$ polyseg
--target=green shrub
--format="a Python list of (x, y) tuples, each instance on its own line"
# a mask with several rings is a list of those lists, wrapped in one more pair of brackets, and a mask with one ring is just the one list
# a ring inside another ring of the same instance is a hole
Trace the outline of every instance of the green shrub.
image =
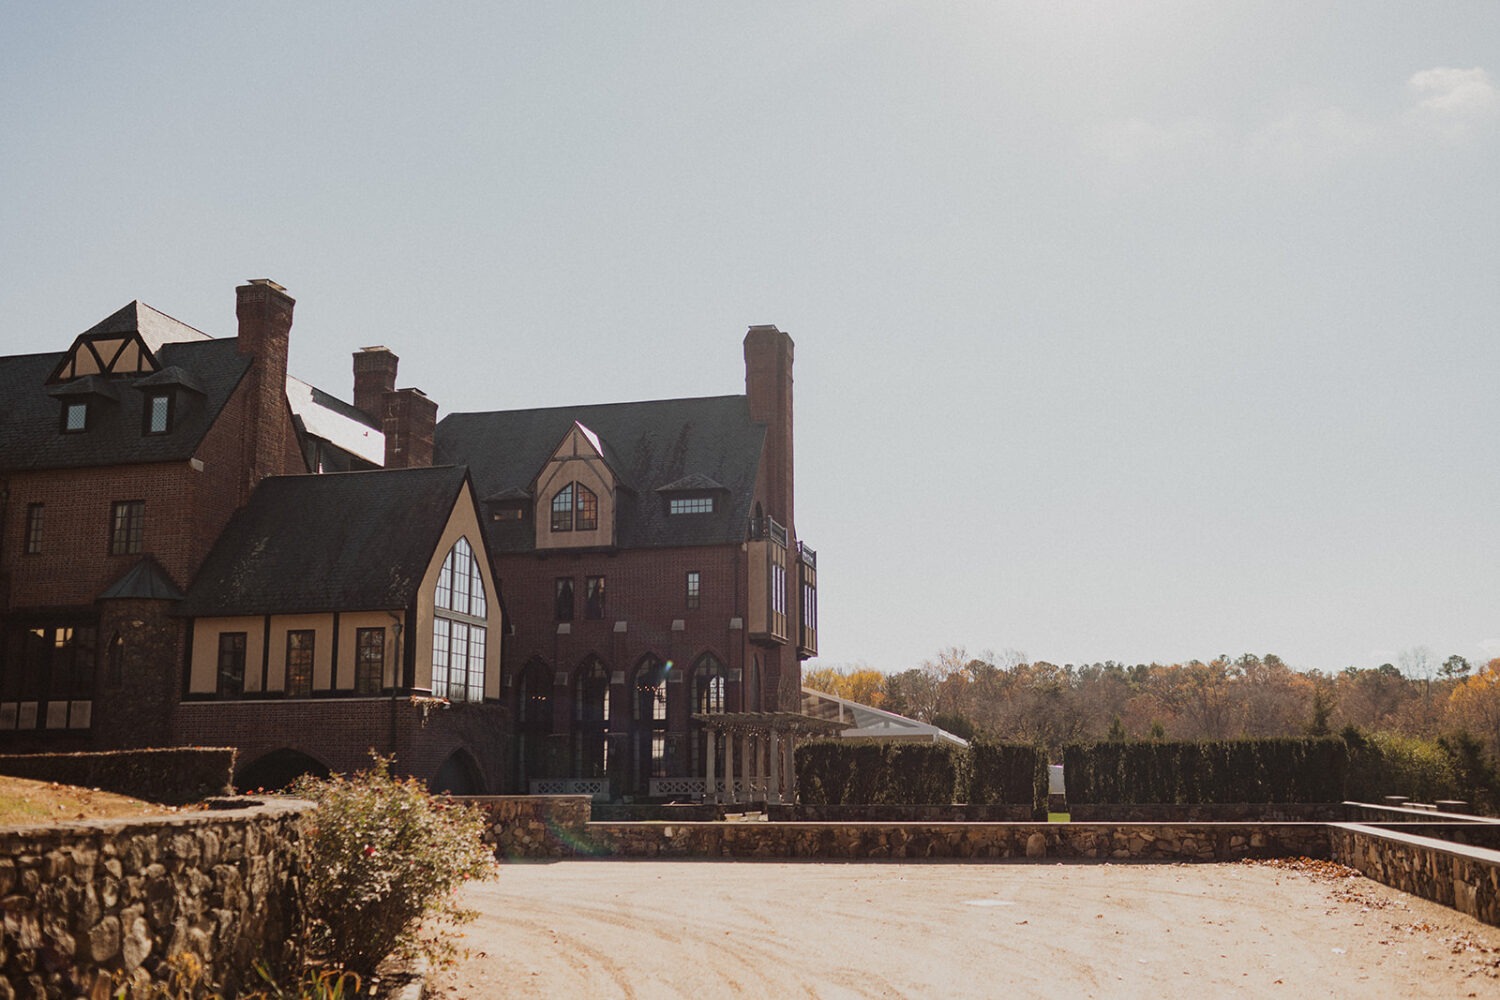
[(461, 922), (472, 917), (455, 902), (455, 890), (466, 880), (488, 878), (495, 870), (493, 853), (482, 841), (484, 822), (478, 811), (431, 796), (416, 780), (392, 778), (388, 760), (376, 756), (372, 768), (351, 777), (303, 778), (292, 787), (294, 793), (318, 803), (303, 833), (309, 858), (305, 897), (309, 947), (315, 956), (367, 977), (387, 954), (423, 952), (440, 959), (453, 951), (444, 937), (418, 938), (418, 926), (424, 918)]
[(1350, 728), (1343, 733), (1349, 747), (1351, 761), (1348, 797), (1356, 801), (1379, 803), (1385, 795), (1402, 795), (1415, 801), (1432, 802), (1438, 799), (1471, 799), (1473, 790), (1465, 788), (1455, 764), (1455, 756), (1438, 741), (1385, 732), (1364, 734)]

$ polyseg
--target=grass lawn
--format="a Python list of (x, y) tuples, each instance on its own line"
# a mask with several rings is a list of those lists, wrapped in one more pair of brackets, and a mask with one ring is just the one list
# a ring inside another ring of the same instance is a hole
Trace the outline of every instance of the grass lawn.
[(169, 811), (166, 807), (136, 799), (97, 790), (4, 776), (0, 776), (0, 826), (15, 825), (47, 824), (60, 821), (158, 814)]
[(1048, 812), (1048, 822), (1055, 823), (1066, 823), (1071, 821), (1070, 813), (1062, 812)]

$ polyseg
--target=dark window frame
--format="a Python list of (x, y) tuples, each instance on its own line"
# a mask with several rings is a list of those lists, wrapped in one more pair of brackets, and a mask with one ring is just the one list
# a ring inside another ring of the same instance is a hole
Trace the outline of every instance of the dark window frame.
[(586, 576), (585, 590), (584, 615), (585, 620), (603, 620), (605, 616), (607, 590), (606, 585), (606, 578), (602, 575)]
[(555, 493), (551, 502), (551, 532), (571, 532), (573, 528), (574, 488), (574, 484), (570, 482)]
[[(91, 408), (87, 400), (65, 400), (62, 406), (60, 424), (60, 431), (64, 434), (85, 433), (88, 429)], [(74, 413), (80, 415), (75, 426), (73, 418)]]
[(386, 629), (382, 627), (356, 628), (354, 689), (357, 694), (379, 694), (384, 688), (385, 648)]
[(572, 577), (557, 577), (554, 582), (554, 617), (557, 622), (570, 622), (574, 620), (575, 608), (575, 590)]
[[(144, 401), (142, 434), (148, 436), (157, 436), (169, 433), (174, 423), (175, 409), (175, 393), (168, 390), (157, 390), (146, 394)], [(160, 427), (156, 427), (156, 405), (160, 401), (163, 405)]]
[(685, 604), (687, 610), (698, 610), (701, 605), (701, 572), (697, 570), (685, 572)]
[[(243, 696), (244, 690), (247, 642), (247, 632), (220, 632), (218, 638), (218, 652), (216, 664), (216, 694), (222, 698)], [(232, 682), (226, 685), (226, 679)]]
[(675, 516), (713, 514), (717, 508), (714, 496), (702, 496), (674, 497), (668, 500), (668, 510), (669, 516)]
[(108, 554), (112, 556), (138, 554), (142, 551), (144, 528), (144, 500), (129, 500), (125, 501), (114, 501), (111, 506), (110, 528)]
[[(310, 629), (287, 630), (286, 637), (286, 655), (283, 682), (283, 694), (289, 698), (311, 698), (314, 686), (316, 630)], [(294, 653), (296, 662), (296, 680), (294, 688)]]
[(41, 554), (42, 550), (44, 524), (45, 516), (45, 503), (31, 503), (27, 504), (23, 550), (24, 554), (31, 555)]

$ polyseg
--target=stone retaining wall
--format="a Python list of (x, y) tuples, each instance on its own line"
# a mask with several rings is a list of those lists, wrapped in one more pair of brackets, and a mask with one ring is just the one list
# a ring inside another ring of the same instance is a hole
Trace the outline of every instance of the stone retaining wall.
[(203, 979), (231, 997), (252, 975), (252, 963), (258, 959), (275, 968), (289, 962), (301, 927), (299, 902), (303, 867), (297, 822), (310, 803), (285, 800), (223, 811), (205, 811), (150, 818), (72, 822), (50, 827), (11, 827), (0, 830), (0, 1000), (21, 996), (112, 997), (114, 979), (166, 982), (168, 960), (202, 962)]
[(1161, 803), (1069, 803), (1068, 812), (1074, 822), (1182, 823), (1187, 822), (1319, 822), (1338, 821), (1346, 818), (1343, 803), (1211, 803), (1189, 804)]
[(466, 798), (487, 812), (490, 839), (502, 859), (586, 857), (901, 859), (979, 858), (992, 859), (1036, 857), (1107, 860), (1232, 860), (1249, 856), (1328, 856), (1327, 828), (1321, 823), (1185, 823), (1159, 824), (880, 822), (590, 822), (587, 796), (518, 796)]
[(1489, 924), (1500, 925), (1500, 852), (1442, 841), (1398, 831), (1351, 823), (1330, 826), (1330, 843), (1333, 859), (1356, 869), (1365, 876), (1408, 893), (1452, 907)]
[(767, 805), (766, 816), (774, 822), (1028, 822), (1038, 819), (1031, 804), (875, 805), (850, 805), (800, 804)]

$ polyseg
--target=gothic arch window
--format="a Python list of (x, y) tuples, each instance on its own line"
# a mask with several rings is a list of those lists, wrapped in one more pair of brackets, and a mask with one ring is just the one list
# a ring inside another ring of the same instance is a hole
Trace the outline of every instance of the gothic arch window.
[(693, 710), (695, 714), (708, 714), (725, 712), (727, 707), (726, 701), (727, 675), (722, 662), (713, 653), (704, 653), (696, 663), (693, 676)]
[(671, 766), (668, 751), (668, 691), (667, 676), (671, 665), (648, 653), (637, 662), (632, 689), (632, 705), (635, 724), (635, 771), (638, 789), (643, 792), (649, 788), (650, 779), (669, 776)]
[(552, 732), (552, 695), (553, 675), (547, 664), (538, 659), (532, 659), (523, 670), (516, 686), (517, 751), (516, 760), (518, 785), (524, 791), (531, 779), (545, 777), (545, 746), (548, 735)]
[(434, 626), (432, 672), (433, 695), (455, 701), (482, 701), (484, 696), (484, 677), (487, 640), (487, 599), (480, 567), (471, 546), (465, 538), (460, 537), (450, 550), (440, 570), (434, 594)]
[(598, 528), (598, 498), (595, 492), (580, 482), (570, 482), (555, 493), (551, 502), (551, 528), (552, 532), (589, 531)]
[(598, 778), (607, 776), (609, 763), (608, 759), (610, 718), (610, 680), (608, 671), (597, 656), (590, 656), (578, 669), (575, 681), (574, 715), (575, 721), (574, 744), (574, 776), (581, 778)]

